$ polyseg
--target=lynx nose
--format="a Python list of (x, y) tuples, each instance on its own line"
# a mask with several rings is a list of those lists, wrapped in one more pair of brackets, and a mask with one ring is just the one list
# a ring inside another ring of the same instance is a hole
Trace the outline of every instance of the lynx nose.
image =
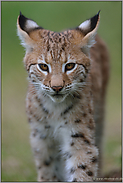
[(52, 86), (52, 89), (56, 92), (60, 92), (62, 90), (63, 86)]

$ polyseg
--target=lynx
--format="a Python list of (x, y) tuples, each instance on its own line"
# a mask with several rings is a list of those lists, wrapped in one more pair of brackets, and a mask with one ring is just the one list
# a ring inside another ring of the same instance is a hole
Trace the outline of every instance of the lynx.
[(31, 131), (30, 138), (32, 149), (34, 155), (38, 176), (38, 181), (67, 181), (71, 182), (84, 181), (93, 181), (98, 176), (98, 172), (101, 168), (101, 156), (103, 127), (106, 91), (109, 74), (109, 61), (107, 48), (105, 44), (96, 33), (99, 23), (100, 18), (99, 11), (96, 15), (80, 24), (78, 27), (61, 32), (55, 32), (47, 30), (37, 25), (37, 23), (21, 14), (21, 12), (17, 20), (17, 28), (18, 34), (26, 51), (24, 59), (24, 65), (27, 71), (29, 84), (26, 101), (26, 111)]

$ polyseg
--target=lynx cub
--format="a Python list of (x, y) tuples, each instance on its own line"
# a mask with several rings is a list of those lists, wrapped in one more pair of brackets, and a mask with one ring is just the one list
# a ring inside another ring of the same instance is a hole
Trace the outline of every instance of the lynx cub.
[(101, 39), (96, 34), (97, 29), (99, 22), (99, 13), (84, 22), (76, 28), (62, 32), (55, 32), (43, 29), (44, 28), (38, 26), (37, 23), (32, 20), (27, 18), (20, 13), (17, 23), (18, 34), (22, 42), (22, 44), (26, 49), (26, 54), (24, 58), (24, 64), (29, 76), (29, 83), (26, 101), (26, 109), (31, 131), (30, 137), (32, 149), (33, 150), (38, 174), (38, 181), (92, 181), (97, 176), (98, 168), (98, 164), (100, 165), (101, 138), (102, 134), (104, 113), (104, 108), (106, 88), (108, 77), (108, 53), (105, 45)]

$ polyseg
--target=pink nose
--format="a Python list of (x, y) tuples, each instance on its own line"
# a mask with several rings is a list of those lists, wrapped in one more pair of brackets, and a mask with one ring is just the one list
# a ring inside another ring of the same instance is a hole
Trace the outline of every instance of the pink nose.
[(63, 87), (64, 86), (53, 86), (52, 89), (57, 92), (61, 91)]

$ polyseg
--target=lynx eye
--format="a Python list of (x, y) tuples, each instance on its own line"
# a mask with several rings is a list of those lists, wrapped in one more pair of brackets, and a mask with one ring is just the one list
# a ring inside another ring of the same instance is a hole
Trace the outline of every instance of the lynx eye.
[(71, 70), (75, 67), (75, 63), (69, 63), (67, 64), (66, 64), (65, 68), (65, 72)]
[(48, 67), (46, 64), (38, 64), (39, 68), (43, 71), (45, 71), (49, 72), (49, 68)]

